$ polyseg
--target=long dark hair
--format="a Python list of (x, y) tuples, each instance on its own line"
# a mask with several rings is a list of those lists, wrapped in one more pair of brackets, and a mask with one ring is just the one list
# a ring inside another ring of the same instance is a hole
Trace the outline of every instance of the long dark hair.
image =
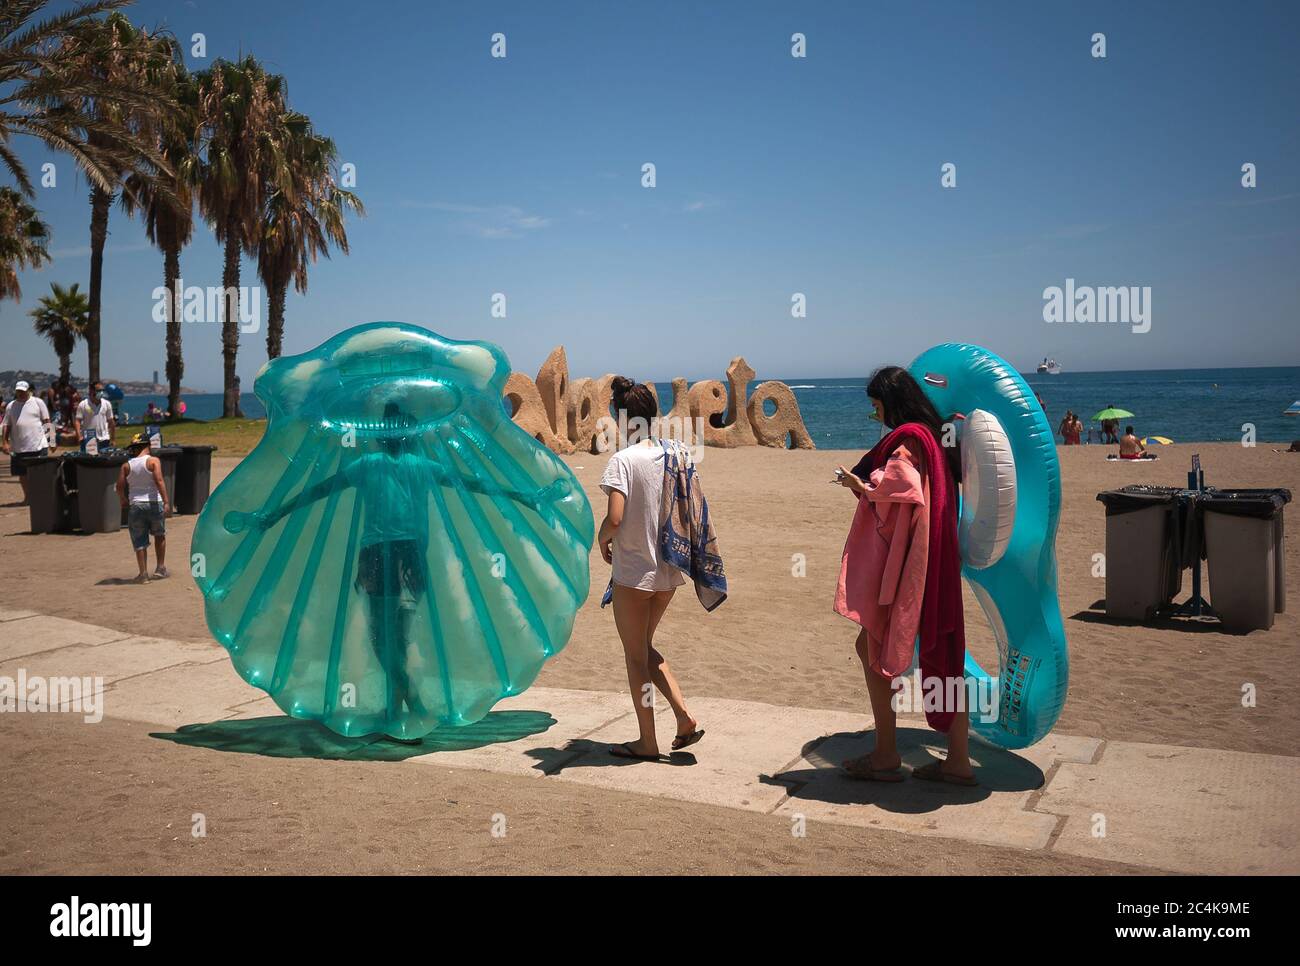
[(961, 482), (961, 458), (959, 449), (956, 445), (944, 447), (944, 421), (920, 386), (907, 370), (897, 366), (885, 366), (877, 370), (870, 379), (867, 388), (867, 395), (882, 404), (884, 422), (894, 429), (906, 423), (919, 423), (930, 429), (936, 441), (942, 448), (954, 481)]
[(649, 425), (658, 414), (658, 399), (654, 388), (646, 384), (639, 384), (624, 376), (616, 376), (611, 383), (613, 405), (616, 411), (626, 411), (628, 419), (641, 418)]

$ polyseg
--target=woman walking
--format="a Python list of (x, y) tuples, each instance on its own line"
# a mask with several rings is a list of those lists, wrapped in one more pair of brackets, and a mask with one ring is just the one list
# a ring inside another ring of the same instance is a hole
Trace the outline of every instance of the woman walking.
[(961, 473), (959, 452), (945, 426), (923, 390), (906, 370), (892, 365), (876, 371), (866, 388), (877, 418), (891, 429), (851, 472), (840, 466), (837, 480), (856, 495), (857, 508), (844, 551), (834, 610), (862, 626), (855, 645), (863, 664), (875, 724), (876, 744), (870, 753), (842, 763), (850, 777), (891, 783), (903, 780), (892, 697), (894, 679), (910, 671), (917, 637), (927, 722), (949, 738), (948, 758), (913, 770), (914, 778), (963, 785), (976, 785), (968, 754), (969, 723), (964, 676), (965, 644), (957, 528), (957, 486)]
[(725, 581), (700, 484), (688, 449), (678, 441), (660, 439), (655, 433), (659, 405), (654, 388), (621, 376), (613, 381), (614, 409), (626, 414), (627, 424), (647, 426), (647, 433), (612, 455), (600, 484), (609, 501), (598, 539), (603, 559), (613, 567), (611, 587), (615, 621), (622, 646), (639, 729), (639, 738), (610, 748), (613, 756), (653, 761), (661, 758), (655, 727), (653, 692), (656, 687), (669, 702), (677, 725), (671, 747), (675, 752), (698, 742), (705, 734), (688, 709), (678, 683), (662, 653), (654, 645), (655, 632), (677, 589), (691, 575), (702, 603), (711, 610), (725, 599)]

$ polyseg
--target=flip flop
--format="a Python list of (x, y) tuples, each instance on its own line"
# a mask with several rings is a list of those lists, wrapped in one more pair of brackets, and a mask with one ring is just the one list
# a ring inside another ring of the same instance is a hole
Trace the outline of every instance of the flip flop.
[(682, 735), (677, 735), (673, 740), (671, 746), (674, 751), (683, 749), (700, 741), (705, 734), (704, 729), (699, 729), (690, 734)]
[[(900, 766), (890, 769), (875, 769), (870, 767), (869, 756), (866, 756), (865, 764), (854, 767), (847, 762), (841, 764), (842, 769), (848, 777), (857, 780), (890, 783), (898, 783), (903, 781), (904, 777)], [(852, 759), (849, 761), (858, 761), (863, 759)]]
[(940, 761), (933, 761), (923, 766), (912, 770), (912, 774), (914, 778), (926, 781), (945, 783), (966, 787), (978, 786), (979, 782), (974, 776), (964, 777), (953, 775), (942, 771)]
[(611, 746), (609, 750), (609, 754), (614, 757), (644, 761), (657, 761), (663, 758), (661, 754), (648, 755), (644, 754), (639, 754), (633, 751), (630, 746), (630, 742), (626, 742), (618, 745)]

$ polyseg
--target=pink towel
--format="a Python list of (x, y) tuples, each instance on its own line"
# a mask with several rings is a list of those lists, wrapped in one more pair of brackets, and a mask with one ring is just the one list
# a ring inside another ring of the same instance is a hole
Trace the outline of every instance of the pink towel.
[[(892, 455), (906, 442), (908, 457), (919, 458), (919, 472), (925, 476), (929, 486), (927, 547), (924, 587), (919, 626), (921, 669), (925, 685), (937, 678), (942, 680), (945, 694), (950, 693), (948, 682), (955, 678), (964, 679), (965, 650), (960, 558), (957, 529), (957, 490), (942, 449), (928, 428), (919, 423), (908, 423), (894, 430), (874, 447), (854, 469), (855, 475), (871, 477), (879, 470), (886, 469)], [(956, 709), (926, 711), (927, 722), (938, 731), (948, 733)], [(896, 654), (887, 659), (896, 666), (898, 658)], [(914, 529), (911, 538), (920, 539)], [(905, 558), (903, 572), (908, 571)]]
[(929, 485), (907, 448), (900, 446), (883, 468), (873, 471), (867, 480), (867, 493), (860, 498), (844, 549), (834, 610), (868, 630), (873, 644), (868, 658), (872, 668), (887, 679), (906, 673), (912, 664), (923, 604), (928, 555), (929, 515), (927, 511)]

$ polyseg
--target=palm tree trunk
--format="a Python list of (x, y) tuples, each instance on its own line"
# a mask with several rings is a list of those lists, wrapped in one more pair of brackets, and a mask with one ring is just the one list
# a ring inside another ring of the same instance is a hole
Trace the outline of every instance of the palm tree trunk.
[(103, 253), (106, 242), (109, 211), (113, 195), (95, 186), (91, 193), (92, 214), (91, 227), (91, 262), (88, 294), (89, 312), (85, 335), (88, 353), (88, 380), (92, 384), (100, 379), (101, 309)]
[(239, 291), (241, 246), (239, 239), (239, 219), (233, 207), (227, 216), (224, 269), (223, 273), (224, 305), (225, 309), (222, 327), (223, 360), (224, 364), (223, 405), (223, 416), (227, 418), (242, 418), (243, 414), (240, 408), (236, 366), (239, 337)]
[(268, 359), (274, 359), (280, 357), (282, 350), (282, 340), (286, 299), (288, 283), (277, 279), (270, 282), (268, 286), (268, 306), (267, 349)]
[(70, 371), (71, 365), (71, 358), (70, 353), (60, 352), (59, 356), (60, 360), (60, 379), (63, 384), (68, 384), (71, 379), (71, 375)]
[(168, 381), (168, 395), (167, 410), (176, 419), (178, 412), (184, 364), (181, 345), (181, 298), (177, 288), (180, 275), (179, 248), (175, 241), (174, 233), (169, 232), (164, 246), (164, 271), (168, 310), (166, 322), (166, 373)]

